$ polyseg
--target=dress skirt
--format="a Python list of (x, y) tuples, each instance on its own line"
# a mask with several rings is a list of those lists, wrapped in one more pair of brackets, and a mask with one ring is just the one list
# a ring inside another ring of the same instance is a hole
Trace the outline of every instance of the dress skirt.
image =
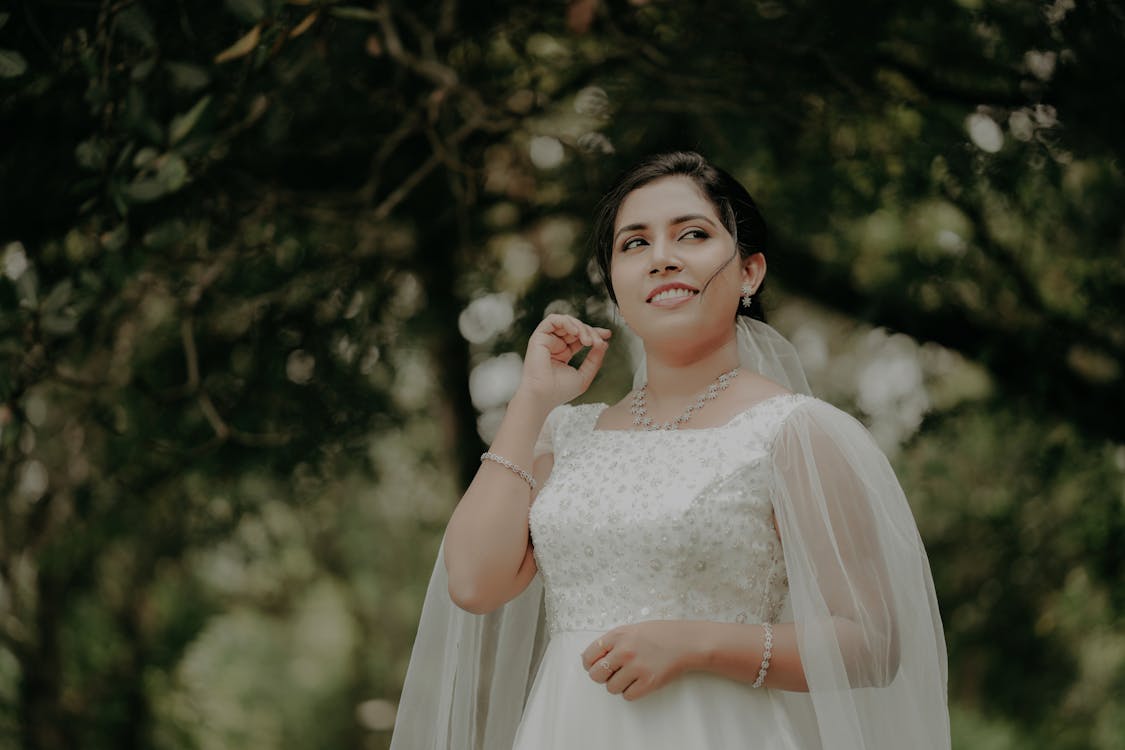
[(686, 673), (660, 689), (633, 702), (609, 693), (603, 684), (592, 682), (581, 663), (581, 653), (604, 632), (600, 631), (567, 631), (554, 634), (547, 646), (537, 674), (514, 742), (514, 750), (809, 750), (809, 744), (801, 740), (781, 700), (771, 691), (707, 673)]

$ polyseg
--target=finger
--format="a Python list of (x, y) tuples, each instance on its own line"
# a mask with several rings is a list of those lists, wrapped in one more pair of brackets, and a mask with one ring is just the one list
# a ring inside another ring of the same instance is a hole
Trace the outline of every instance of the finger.
[(572, 327), (565, 325), (560, 325), (550, 331), (550, 335), (569, 346), (573, 345), (579, 341), (578, 333)]
[(608, 652), (601, 637), (588, 646), (581, 654), (581, 658), (584, 669), (589, 670), (597, 660), (603, 657)]
[(651, 681), (637, 679), (626, 688), (621, 694), (624, 699), (629, 701), (633, 701), (645, 696), (651, 691)]
[(583, 669), (590, 670), (594, 664), (603, 654), (598, 646), (597, 642), (593, 642), (581, 653), (581, 658)]
[(579, 367), (578, 371), (584, 383), (590, 383), (602, 365), (606, 351), (608, 350), (608, 343), (599, 338), (592, 347)]
[(614, 676), (620, 669), (614, 666), (609, 658), (603, 658), (596, 661), (588, 671), (591, 680), (599, 684), (604, 684)]
[(564, 355), (559, 357), (560, 361), (567, 363), (577, 354), (587, 347), (579, 340), (575, 340), (567, 344)]
[(570, 316), (562, 316), (561, 321), (562, 327), (574, 338), (579, 338), (581, 333), (581, 325), (576, 319)]
[(567, 361), (585, 346), (579, 337), (575, 336), (569, 329), (561, 328), (547, 333), (546, 346), (551, 355), (563, 361)]
[(573, 334), (583, 341), (584, 345), (589, 346), (593, 340), (604, 337), (611, 332), (607, 329), (591, 326), (572, 316), (559, 315), (560, 322), (566, 326)]
[(606, 637), (603, 635), (587, 647), (583, 652), (581, 657), (584, 669), (590, 670), (596, 662), (607, 654), (610, 650), (610, 646)]
[(536, 328), (537, 331), (549, 334), (553, 334), (564, 328), (564, 316), (556, 314), (552, 314), (545, 317)]
[(591, 327), (579, 321), (575, 321), (578, 329), (578, 337), (583, 346), (592, 346), (598, 338), (593, 332)]
[(638, 677), (634, 670), (624, 667), (614, 673), (605, 684), (608, 692), (612, 694), (621, 694), (628, 688), (637, 681)]
[(576, 340), (578, 334), (577, 321), (570, 317), (558, 314), (548, 315), (541, 324), (543, 332), (564, 339)]

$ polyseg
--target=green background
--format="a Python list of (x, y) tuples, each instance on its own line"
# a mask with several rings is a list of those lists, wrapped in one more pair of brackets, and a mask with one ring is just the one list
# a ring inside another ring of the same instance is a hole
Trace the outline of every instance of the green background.
[[(385, 748), (431, 563), (446, 519), (513, 387), (528, 332), (549, 309), (609, 322), (584, 246), (592, 204), (618, 170), (656, 149), (697, 148), (747, 182), (772, 226), (766, 305), (771, 321), (798, 345), (817, 393), (863, 418), (895, 462), (927, 544), (946, 627), (955, 748), (1125, 749), (1125, 587), (1121, 586), (1125, 527), (1125, 176), (1125, 11), (1119, 2), (977, 0), (904, 2), (593, 0), (504, 3), (462, 1), (348, 3), (325, 0), (13, 0), (0, 9), (0, 677), (0, 748)], [(631, 364), (622, 334), (588, 400), (617, 400), (628, 387)]]

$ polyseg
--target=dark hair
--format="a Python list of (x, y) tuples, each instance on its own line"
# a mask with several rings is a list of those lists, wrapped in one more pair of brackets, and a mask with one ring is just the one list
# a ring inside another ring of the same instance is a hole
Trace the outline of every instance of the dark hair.
[[(617, 303), (609, 269), (612, 263), (614, 226), (620, 206), (633, 191), (661, 178), (679, 176), (690, 178), (713, 205), (725, 228), (734, 237), (739, 256), (743, 259), (766, 250), (768, 231), (764, 220), (746, 188), (727, 172), (711, 164), (696, 152), (679, 151), (654, 155), (645, 159), (622, 174), (596, 207), (591, 238), (594, 255), (610, 298)], [(750, 307), (738, 306), (738, 314), (765, 321), (759, 294), (755, 294)]]

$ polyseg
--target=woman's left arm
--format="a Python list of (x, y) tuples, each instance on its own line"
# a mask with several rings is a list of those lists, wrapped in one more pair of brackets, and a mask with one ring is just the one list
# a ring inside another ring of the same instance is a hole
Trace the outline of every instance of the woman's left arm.
[[(757, 680), (765, 655), (765, 630), (763, 625), (687, 620), (642, 621), (615, 628), (591, 644), (582, 655), (583, 665), (593, 681), (604, 684), (610, 693), (623, 695), (626, 700), (635, 700), (659, 689), (686, 672), (699, 671), (709, 672), (751, 684)], [(762, 686), (779, 690), (806, 691), (807, 685), (797, 646), (795, 629), (793, 623), (773, 624), (770, 663)]]

